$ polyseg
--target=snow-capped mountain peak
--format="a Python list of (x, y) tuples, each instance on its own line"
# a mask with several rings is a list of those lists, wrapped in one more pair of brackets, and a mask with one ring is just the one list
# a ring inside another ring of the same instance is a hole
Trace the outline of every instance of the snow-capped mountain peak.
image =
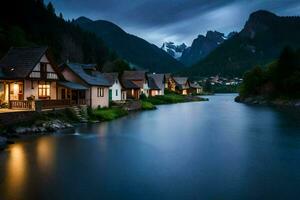
[(161, 48), (161, 49), (165, 51), (170, 55), (176, 59), (180, 59), (184, 50), (188, 47), (183, 43), (179, 45), (177, 45), (173, 42), (164, 42)]

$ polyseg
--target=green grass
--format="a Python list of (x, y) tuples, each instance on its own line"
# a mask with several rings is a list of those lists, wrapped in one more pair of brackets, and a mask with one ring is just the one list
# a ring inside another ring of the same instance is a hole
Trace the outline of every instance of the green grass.
[(97, 109), (93, 111), (92, 115), (94, 115), (91, 117), (102, 121), (108, 121), (116, 119), (127, 115), (128, 113), (127, 111), (121, 108), (103, 108), (101, 109)]
[(148, 101), (143, 100), (141, 101), (142, 109), (143, 110), (153, 110), (157, 108), (152, 104), (152, 103)]
[(187, 100), (185, 96), (173, 93), (169, 93), (162, 96), (160, 96), (150, 97), (146, 100), (154, 105), (169, 104), (178, 103), (187, 102)]

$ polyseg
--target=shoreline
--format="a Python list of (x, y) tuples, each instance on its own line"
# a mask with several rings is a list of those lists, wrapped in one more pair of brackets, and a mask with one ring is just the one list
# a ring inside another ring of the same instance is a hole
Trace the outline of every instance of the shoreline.
[(293, 107), (300, 108), (300, 99), (298, 100), (294, 100), (276, 99), (269, 99), (263, 96), (258, 96), (244, 97), (238, 96), (236, 97), (235, 97), (234, 101), (238, 103), (243, 103), (252, 105), (256, 105), (273, 106), (280, 106)]
[[(21, 125), (17, 124), (8, 126), (6, 131), (0, 132), (0, 152), (6, 149), (9, 144), (13, 144), (15, 139), (22, 139), (22, 137), (36, 137), (46, 135), (51, 135), (56, 133), (57, 131), (65, 129), (72, 128), (81, 124), (96, 123), (101, 123), (107, 121), (112, 121), (119, 118), (129, 115), (134, 112), (140, 112), (145, 111), (156, 110), (158, 105), (168, 105), (181, 103), (196, 102), (207, 101), (210, 99), (197, 96), (186, 96), (182, 102), (165, 103), (157, 104), (153, 104), (151, 109), (146, 109), (142, 107), (142, 101), (140, 101), (141, 105), (134, 109), (128, 110), (126, 115), (121, 115), (109, 120), (86, 119), (90, 117), (86, 116), (85, 122), (65, 120), (59, 119), (50, 119), (42, 121), (39, 126), (35, 124), (41, 119), (37, 119), (28, 125)], [(113, 107), (106, 109), (113, 109)]]

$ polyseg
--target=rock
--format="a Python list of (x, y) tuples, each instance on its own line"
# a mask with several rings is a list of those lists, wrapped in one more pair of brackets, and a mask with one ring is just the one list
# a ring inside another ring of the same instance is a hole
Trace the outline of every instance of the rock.
[(0, 149), (4, 149), (7, 145), (7, 138), (3, 137), (0, 136)]

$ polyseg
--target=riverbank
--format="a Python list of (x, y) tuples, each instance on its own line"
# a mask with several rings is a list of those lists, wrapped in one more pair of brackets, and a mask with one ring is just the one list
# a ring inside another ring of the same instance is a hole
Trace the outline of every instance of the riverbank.
[(235, 102), (248, 104), (259, 105), (264, 105), (281, 106), (286, 106), (299, 107), (300, 109), (300, 99), (296, 100), (286, 99), (270, 99), (263, 96), (258, 96), (244, 97), (238, 96), (235, 98)]
[(85, 107), (77, 108), (69, 108), (60, 110), (56, 110), (38, 113), (36, 112), (30, 113), (30, 117), (22, 122), (14, 123), (5, 126), (3, 125), (0, 126), (0, 149), (4, 149), (6, 147), (8, 139), (12, 139), (19, 138), (25, 136), (36, 136), (48, 134), (51, 134), (61, 129), (72, 128), (77, 124), (82, 122), (87, 123), (94, 123), (114, 120), (125, 116), (129, 114), (133, 111), (138, 111), (153, 110), (157, 109), (156, 105), (169, 104), (174, 104), (179, 103), (201, 101), (208, 101), (208, 99), (197, 96), (186, 96), (173, 93), (168, 93), (163, 96), (158, 96), (146, 98), (142, 98), (141, 100), (137, 101), (132, 100), (120, 105), (114, 105), (109, 108), (105, 108), (93, 109)]
[(189, 102), (204, 101), (209, 101), (207, 100), (209, 99), (198, 96), (180, 95), (175, 93), (171, 93), (169, 92), (162, 96), (160, 96), (150, 97), (144, 100), (154, 105), (172, 104)]

